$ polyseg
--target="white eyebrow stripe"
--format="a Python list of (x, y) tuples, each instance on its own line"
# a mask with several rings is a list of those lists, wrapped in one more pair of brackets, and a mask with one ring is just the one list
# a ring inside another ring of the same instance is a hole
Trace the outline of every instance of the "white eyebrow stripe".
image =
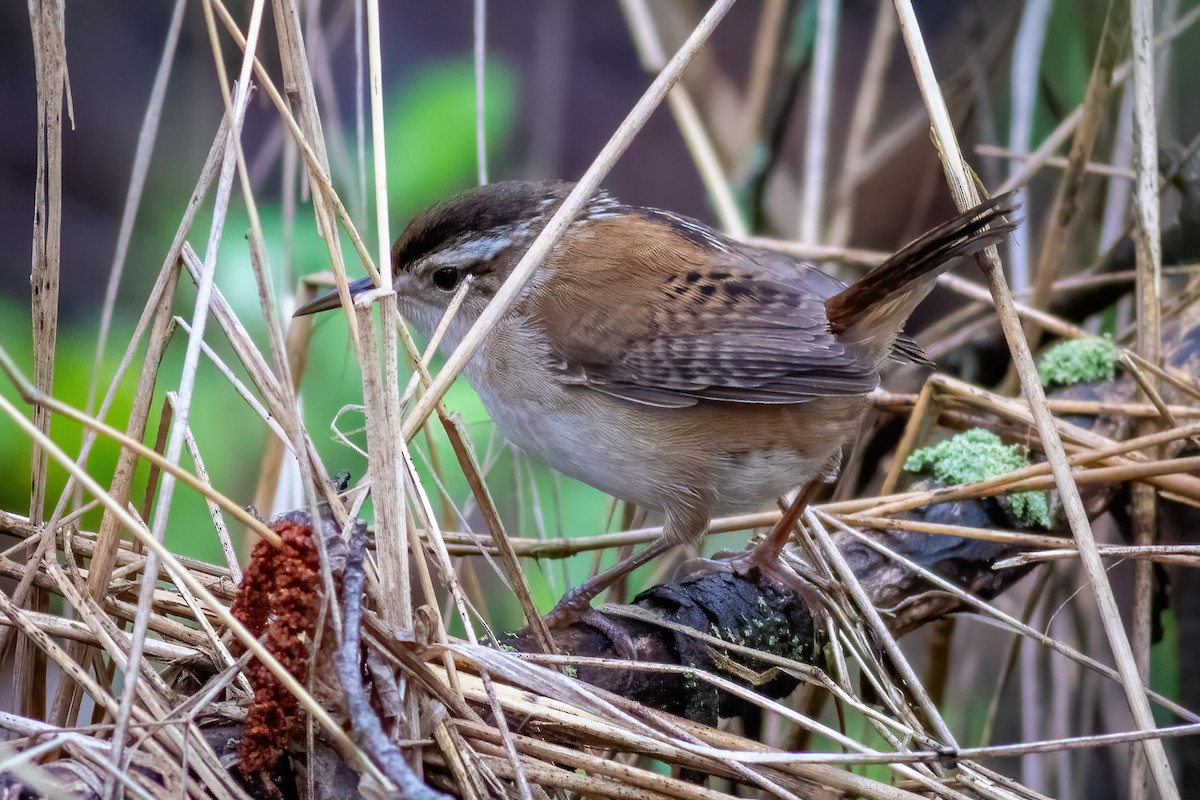
[(512, 236), (493, 235), (462, 239), (454, 244), (440, 249), (433, 254), (432, 260), (441, 265), (450, 266), (460, 266), (490, 261), (501, 252), (512, 245)]

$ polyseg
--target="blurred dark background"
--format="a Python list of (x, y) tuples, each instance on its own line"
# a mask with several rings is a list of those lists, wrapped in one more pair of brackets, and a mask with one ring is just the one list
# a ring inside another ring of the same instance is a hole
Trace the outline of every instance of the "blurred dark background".
[[(616, 1), (494, 0), (488, 4), (489, 112), (493, 178), (579, 176), (648, 84)], [(67, 48), (75, 126), (63, 135), (63, 278), (61, 306), (65, 324), (96, 309), (96, 285), (106, 280), (137, 139), (173, 4), (156, 0), (115, 0), (103, 3), (69, 3), (66, 16)], [(436, 117), (427, 121), (441, 152), (392, 153), (389, 168), (402, 190), (394, 200), (392, 225), (398, 230), (409, 213), (450, 189), (469, 187), (474, 176), (471, 2), (385, 4), (382, 17), (385, 90), (391, 107), (406, 98), (417, 103), (405, 110)], [(137, 282), (157, 269), (163, 243), (153, 233), (171, 229), (211, 142), (222, 108), (201, 8), (190, 3), (174, 68), (120, 304), (138, 304)], [(4, 295), (25, 299), (36, 147), (36, 97), (28, 19), (23, 4), (0, 7), (0, 102), (6, 113), (0, 129), (0, 239), (7, 255), (0, 267)], [(605, 186), (625, 198), (714, 221), (689, 153), (664, 105), (608, 177)], [(919, 4), (926, 35), (944, 73), (953, 73), (997, 29), (1015, 22), (1009, 4), (928, 0)], [(711, 66), (703, 57), (693, 72), (720, 73), (718, 90), (701, 94), (700, 102), (719, 103), (745, 81), (762, 3), (752, 0), (737, 4), (714, 35)], [(352, 4), (324, 2), (319, 11), (333, 54), (330, 61), (339, 107), (321, 109), (326, 128), (339, 124), (353, 149), (355, 70)], [(877, 7), (872, 1), (850, 0), (843, 9), (832, 142), (835, 157), (846, 128)], [(262, 93), (253, 102), (242, 138), (257, 178), (260, 203), (278, 196), (280, 131), (275, 113)], [(896, 52), (880, 118), (882, 123), (916, 107), (915, 85), (902, 53)], [(781, 149), (784, 169), (795, 171), (803, 145), (804, 90), (802, 86)], [(857, 244), (887, 246), (898, 221), (866, 212), (855, 223)], [(905, 207), (904, 187), (929, 160), (895, 167), (908, 181), (885, 176), (898, 207)], [(414, 171), (422, 178), (438, 161), (448, 186), (404, 187)], [(271, 35), (264, 35), (259, 57), (277, 70)], [(235, 74), (241, 54), (225, 39), (226, 63)], [(239, 21), (248, 18), (248, 2), (229, 4)], [(412, 94), (421, 91), (444, 94), (423, 106)], [(459, 142), (472, 145), (467, 152), (443, 152)], [(1083, 15), (1082, 26), (1101, 22)]]

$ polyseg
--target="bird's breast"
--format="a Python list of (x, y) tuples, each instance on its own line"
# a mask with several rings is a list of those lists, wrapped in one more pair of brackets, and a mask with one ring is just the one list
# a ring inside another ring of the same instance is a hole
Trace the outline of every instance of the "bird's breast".
[(861, 397), (824, 398), (789, 406), (704, 401), (688, 408), (656, 408), (612, 397), (582, 386), (565, 384), (552, 369), (547, 342), (535, 335), (502, 331), (486, 343), (465, 373), (503, 436), (514, 445), (545, 460), (558, 471), (616, 497), (651, 509), (665, 509), (677, 503), (699, 503), (714, 513), (750, 511), (766, 508), (775, 497), (828, 473), (844, 445), (854, 434), (868, 399)]

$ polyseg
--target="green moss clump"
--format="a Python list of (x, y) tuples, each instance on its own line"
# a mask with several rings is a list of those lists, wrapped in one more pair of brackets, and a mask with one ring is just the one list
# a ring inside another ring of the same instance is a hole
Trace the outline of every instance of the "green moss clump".
[[(1030, 464), (1022, 446), (1004, 444), (1000, 438), (987, 429), (975, 428), (931, 446), (914, 451), (905, 462), (905, 469), (915, 474), (931, 476), (947, 486), (980, 481), (1011, 472)], [(1009, 503), (1013, 513), (1024, 525), (1049, 529), (1051, 525), (1048, 501), (1045, 492), (1022, 492), (1009, 495)]]
[(1063, 387), (1086, 382), (1114, 379), (1121, 351), (1112, 341), (1109, 335), (1067, 340), (1058, 343), (1048, 349), (1039, 360), (1038, 367), (1039, 377), (1044, 387), (1058, 386)]

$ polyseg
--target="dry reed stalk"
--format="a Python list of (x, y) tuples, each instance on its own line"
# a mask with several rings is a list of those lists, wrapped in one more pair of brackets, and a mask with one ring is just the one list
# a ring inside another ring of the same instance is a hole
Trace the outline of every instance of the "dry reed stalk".
[(838, 39), (838, 23), (840, 11), (840, 0), (820, 0), (817, 7), (817, 18), (803, 164), (801, 178), (800, 215), (797, 239), (807, 243), (818, 243), (821, 239), (825, 189), (826, 165), (829, 159), (829, 141)]
[[(731, 186), (715, 144), (687, 87), (677, 83), (667, 94), (667, 102), (707, 190), (723, 230), (734, 236), (746, 236), (749, 231), (732, 191)], [(622, 0), (621, 7), (644, 68), (653, 75), (666, 68), (667, 57), (661, 36), (646, 0)]]
[[(1152, 3), (1131, 3), (1131, 23), (1134, 165), (1137, 178), (1134, 197), (1136, 266), (1137, 329), (1136, 340), (1138, 355), (1144, 363), (1160, 367), (1162, 355), (1162, 267), (1157, 117), (1152, 37), (1154, 27)], [(1141, 678), (1149, 684), (1154, 584), (1153, 564), (1139, 560), (1134, 563), (1134, 577), (1131, 642)], [(1158, 504), (1155, 490), (1143, 483), (1131, 487), (1133, 537), (1136, 544), (1150, 548), (1157, 542)], [(1134, 757), (1130, 767), (1130, 797), (1139, 800), (1148, 797), (1151, 774), (1161, 790), (1161, 766), (1155, 761), (1155, 754), (1148, 751), (1145, 760)], [(1157, 376), (1152, 373), (1144, 377), (1134, 371), (1139, 383), (1152, 401), (1161, 406), (1157, 393)], [(1157, 426), (1151, 418), (1138, 424), (1138, 433), (1151, 433)]]
[[(236, 96), (227, 110), (232, 122), (216, 193), (213, 217), (197, 294), (191, 329), (164, 457), (167, 464), (178, 464), (182, 453), (201, 353), (201, 346), (210, 311), (209, 303), (215, 280), (216, 255), (220, 244), (232, 189), (237, 159), (237, 143), (250, 94), (249, 79), (264, 3), (260, 0), (255, 5), (251, 15), (249, 40), (252, 44), (243, 60), (238, 80)], [(126, 732), (136, 698), (143, 646), (147, 632), (159, 555), (153, 548), (148, 555), (131, 642), (126, 679), (115, 722), (113, 760), (115, 769), (119, 769), (126, 738)], [(159, 485), (151, 534), (159, 544), (164, 540), (176, 479), (172, 472), (166, 472)], [(214, 47), (214, 55), (219, 66), (222, 60), (219, 47)]]
[[(1032, 284), (1032, 295), (1026, 302), (1033, 308), (1045, 308), (1049, 290), (1058, 274), (1071, 240), (1079, 210), (1080, 196), (1086, 169), (1107, 110), (1107, 97), (1116, 65), (1126, 51), (1126, 32), (1129, 22), (1129, 4), (1123, 0), (1112, 0), (1109, 5), (1082, 107), (1082, 119), (1073, 136), (1066, 169), (1058, 187), (1051, 210), (1047, 216), (1049, 221), (1041, 233), (1041, 243)], [(1025, 332), (1031, 348), (1036, 348), (1040, 340), (1040, 329), (1027, 325)]]
[[(33, 248), (30, 279), (31, 289), (31, 316), (35, 363), (35, 384), (49, 394), (53, 389), (58, 323), (62, 219), (62, 112), (64, 101), (70, 102), (62, 3), (53, 0), (29, 2), (29, 17), (33, 41), (37, 84), (37, 150), (34, 199)], [(17, 639), (13, 688), (23, 715), (39, 720), (47, 717), (45, 687), (39, 676), (45, 673), (46, 657), (26, 640)], [(38, 522), (44, 519), (48, 461), (44, 450), (35, 442), (31, 456), (31, 479), (30, 518)], [(34, 424), (45, 437), (49, 435), (52, 418), (46, 409), (33, 410)], [(49, 611), (47, 596), (34, 590), (24, 602), (34, 611)]]
[(85, 411), (90, 414), (94, 411), (95, 394), (102, 360), (105, 353), (119, 284), (123, 274), (137, 209), (140, 205), (148, 173), (152, 153), (155, 145), (168, 83), (183, 22), (184, 0), (177, 0), (169, 23), (159, 67), (156, 72), (136, 148), (129, 184), (118, 230), (117, 241), (101, 308), (101, 316), (92, 377), (89, 386)]
[[(835, 194), (836, 208), (828, 227), (827, 241), (834, 246), (843, 246), (849, 240), (857, 197), (855, 190), (856, 176), (862, 172), (862, 163), (868, 138), (876, 122), (883, 97), (887, 71), (893, 54), (897, 31), (896, 16), (886, 1), (880, 0), (863, 70), (848, 131)], [(803, 240), (805, 244), (816, 244), (811, 241)]]

